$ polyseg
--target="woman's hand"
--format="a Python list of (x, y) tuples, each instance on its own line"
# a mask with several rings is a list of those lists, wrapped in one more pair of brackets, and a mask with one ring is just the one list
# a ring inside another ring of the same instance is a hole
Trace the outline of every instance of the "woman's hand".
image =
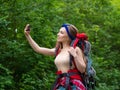
[(75, 48), (71, 47), (70, 48), (68, 52), (74, 57), (78, 56), (77, 55), (77, 50)]
[(27, 24), (24, 30), (24, 33), (27, 37), (30, 33), (30, 26), (31, 25)]

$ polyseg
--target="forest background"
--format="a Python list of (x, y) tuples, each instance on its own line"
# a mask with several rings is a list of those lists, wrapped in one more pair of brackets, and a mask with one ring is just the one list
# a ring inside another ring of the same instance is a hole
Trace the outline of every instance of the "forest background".
[(41, 46), (50, 48), (55, 47), (56, 40), (56, 36), (59, 29), (63, 23), (70, 23), (76, 26), (79, 30), (79, 32), (83, 32), (87, 33), (89, 37), (89, 41), (91, 42), (92, 46), (92, 50), (91, 54), (93, 61), (93, 65), (97, 72), (96, 81), (97, 81), (96, 90), (120, 90), (120, 60), (119, 62), (120, 56), (120, 0), (0, 0), (0, 90), (49, 90), (55, 79), (56, 75), (55, 76), (56, 68), (54, 62), (54, 57), (51, 57), (38, 54), (34, 52), (28, 43), (24, 35), (24, 27), (28, 22), (31, 26), (31, 35), (36, 42)]

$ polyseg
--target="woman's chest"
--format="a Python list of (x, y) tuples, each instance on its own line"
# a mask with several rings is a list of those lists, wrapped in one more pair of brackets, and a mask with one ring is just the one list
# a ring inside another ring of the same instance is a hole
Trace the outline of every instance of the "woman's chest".
[(55, 59), (55, 64), (58, 65), (62, 64), (63, 65), (69, 64), (69, 59), (70, 57), (68, 52), (67, 51), (65, 52), (60, 52)]

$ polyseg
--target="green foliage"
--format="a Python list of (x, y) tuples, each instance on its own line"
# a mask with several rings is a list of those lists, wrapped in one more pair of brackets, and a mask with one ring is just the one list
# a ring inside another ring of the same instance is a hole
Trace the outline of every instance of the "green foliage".
[(120, 34), (119, 36), (120, 30), (119, 31), (120, 25), (120, 6), (118, 0), (109, 0), (111, 1), (105, 0), (65, 0), (27, 0), (1, 0), (0, 3), (0, 31), (0, 61), (0, 90), (49, 90), (56, 76), (55, 75), (56, 70), (55, 66), (53, 62), (54, 58), (38, 54), (33, 51), (26, 40), (23, 31), (24, 27), (28, 22), (31, 26), (31, 35), (36, 42), (41, 46), (50, 48), (55, 47), (56, 40), (56, 36), (61, 24), (66, 23), (70, 23), (74, 25), (78, 28), (80, 32), (86, 32), (92, 45), (92, 52), (93, 64), (97, 72), (96, 78), (97, 82), (96, 90), (120, 90), (120, 77), (119, 79), (120, 74), (119, 69), (120, 62), (119, 60), (120, 56), (119, 52), (120, 48)]
[(39, 62), (35, 68), (28, 73), (24, 74), (23, 75), (21, 79), (20, 86), (20, 90), (41, 90), (42, 89), (49, 90), (51, 86), (51, 84), (55, 78), (54, 76), (56, 76), (52, 73), (51, 73), (49, 65), (47, 64), (45, 64), (49, 66), (48, 67), (44, 66), (45, 67), (41, 67), (43, 63)]
[(12, 72), (6, 68), (1, 64), (0, 65), (0, 89), (3, 90), (8, 89), (10, 90), (14, 87), (14, 83), (13, 78), (11, 74), (12, 74)]

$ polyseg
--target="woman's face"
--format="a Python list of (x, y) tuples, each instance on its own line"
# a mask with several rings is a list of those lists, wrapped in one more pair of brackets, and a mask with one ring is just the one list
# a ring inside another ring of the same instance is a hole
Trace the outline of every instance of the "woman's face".
[(70, 40), (65, 29), (65, 27), (64, 27), (60, 28), (60, 29), (57, 35), (57, 41), (60, 42), (65, 42)]

